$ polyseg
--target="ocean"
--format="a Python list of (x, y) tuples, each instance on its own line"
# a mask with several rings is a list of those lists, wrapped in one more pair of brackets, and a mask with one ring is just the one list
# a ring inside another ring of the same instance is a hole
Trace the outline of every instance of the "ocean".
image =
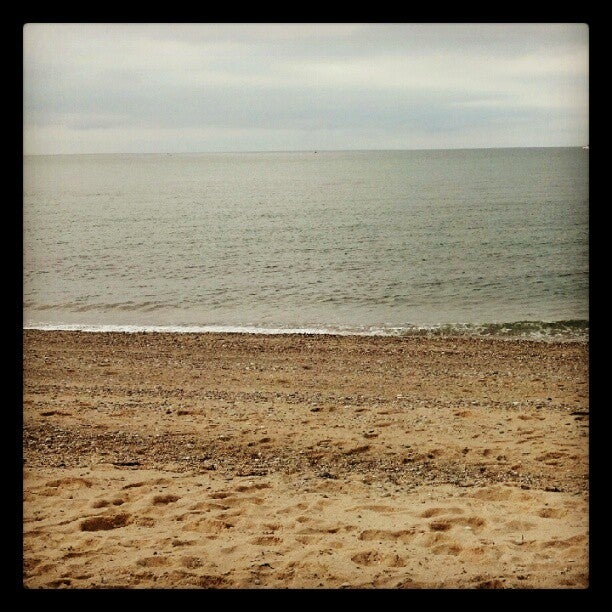
[(377, 334), (444, 333), (584, 337), (588, 332), (588, 253), (589, 151), (579, 147), (453, 150), (70, 155), (24, 156), (24, 296), (24, 328), (213, 331), (292, 331)]

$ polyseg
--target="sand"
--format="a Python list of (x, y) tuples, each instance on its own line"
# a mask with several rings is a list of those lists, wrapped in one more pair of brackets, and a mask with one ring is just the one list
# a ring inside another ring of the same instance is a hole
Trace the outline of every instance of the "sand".
[(24, 551), (23, 584), (28, 588), (579, 588), (588, 587), (588, 344), (584, 342), (543, 342), (481, 338), (375, 337), (229, 334), (95, 333), (25, 330), (24, 335)]

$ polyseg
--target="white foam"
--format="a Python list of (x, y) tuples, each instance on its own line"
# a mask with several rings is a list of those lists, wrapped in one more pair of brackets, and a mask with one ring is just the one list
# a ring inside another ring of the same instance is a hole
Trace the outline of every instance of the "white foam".
[(355, 328), (285, 328), (275, 327), (271, 328), (251, 326), (237, 326), (207, 325), (203, 326), (171, 325), (159, 326), (80, 324), (57, 324), (42, 324), (24, 325), (24, 329), (51, 331), (111, 332), (135, 333), (239, 333), (272, 335), (279, 334), (341, 335), (379, 336), (397, 335), (400, 330), (396, 328), (387, 329), (381, 328), (365, 328), (361, 329)]
[(247, 326), (212, 325), (135, 325), (91, 324), (38, 323), (23, 325), (24, 330), (61, 331), (139, 333), (193, 333), (197, 334), (218, 333), (279, 335), (286, 334), (353, 336), (393, 336), (428, 333), (453, 336), (453, 335), (477, 337), (493, 337), (500, 340), (527, 340), (547, 342), (580, 341), (587, 339), (583, 333), (553, 334), (536, 329), (510, 335), (506, 335), (502, 333), (482, 334), (482, 326), (466, 324), (420, 326), (414, 325), (398, 326), (328, 327), (269, 327)]

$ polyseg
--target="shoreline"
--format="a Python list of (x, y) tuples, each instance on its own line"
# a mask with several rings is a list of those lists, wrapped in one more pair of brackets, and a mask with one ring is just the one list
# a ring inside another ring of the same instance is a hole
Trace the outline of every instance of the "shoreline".
[(24, 585), (31, 588), (157, 588), (583, 588), (588, 586), (588, 341), (530, 342), (508, 338), (470, 337), (144, 333), (138, 334), (24, 330)]
[(94, 333), (104, 333), (225, 334), (271, 335), (385, 337), (438, 337), (450, 339), (459, 338), (484, 338), (557, 342), (589, 342), (589, 320), (576, 320), (542, 321), (521, 321), (501, 323), (485, 323), (477, 324), (465, 323), (394, 327), (381, 325), (361, 326), (264, 327), (260, 326), (208, 325), (143, 325), (121, 324), (76, 324), (46, 323), (23, 325), (23, 331), (64, 331)]

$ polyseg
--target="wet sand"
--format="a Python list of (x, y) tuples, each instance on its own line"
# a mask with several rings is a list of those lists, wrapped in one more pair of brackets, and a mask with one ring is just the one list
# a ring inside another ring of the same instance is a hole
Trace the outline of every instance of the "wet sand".
[(536, 342), (504, 339), (221, 334), (95, 333), (25, 330), (24, 337), (24, 586), (34, 588), (581, 588), (588, 586), (588, 344), (581, 342)]

